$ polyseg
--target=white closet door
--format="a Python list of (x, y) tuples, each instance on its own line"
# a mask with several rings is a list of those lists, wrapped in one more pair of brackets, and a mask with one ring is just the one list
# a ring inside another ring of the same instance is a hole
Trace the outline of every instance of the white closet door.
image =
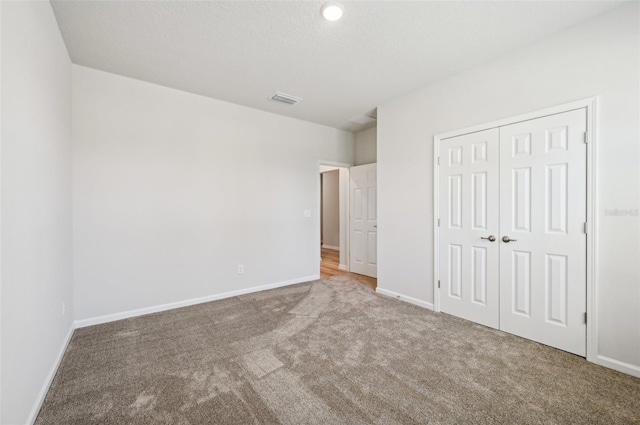
[(584, 232), (586, 217), (586, 147), (584, 140), (586, 129), (586, 108), (506, 126), (500, 129), (500, 329), (536, 341), (582, 356), (586, 355), (586, 327), (584, 316), (586, 309), (586, 236)]
[(440, 147), (439, 195), (440, 215), (439, 248), (440, 303), (441, 311), (497, 329), (499, 323), (499, 249), (498, 234), (499, 230), (498, 215), (499, 153), (498, 128), (442, 140)]
[(368, 164), (350, 168), (350, 271), (356, 273), (372, 277), (377, 277), (377, 200), (376, 195), (377, 183), (376, 164)]

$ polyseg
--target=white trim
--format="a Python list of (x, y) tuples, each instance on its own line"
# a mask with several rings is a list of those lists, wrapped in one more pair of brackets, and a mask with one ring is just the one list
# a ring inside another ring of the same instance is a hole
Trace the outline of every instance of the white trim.
[(290, 280), (238, 290), (232, 291), (191, 299), (132, 310), (90, 318), (78, 320), (74, 322), (76, 328), (81, 328), (115, 321), (174, 309), (242, 295), (281, 287), (311, 281), (319, 279), (319, 275), (313, 275)]
[(595, 97), (584, 101), (587, 108), (587, 203), (587, 277), (587, 361), (596, 362), (598, 354), (598, 312), (597, 308), (598, 292), (597, 271), (598, 248), (597, 242), (598, 238), (597, 213), (598, 202), (597, 195), (597, 168), (596, 164), (598, 141), (596, 115), (598, 111), (598, 99)]
[(400, 294), (383, 288), (377, 287), (376, 289), (376, 293), (402, 301), (430, 310), (434, 310), (434, 305), (428, 302), (420, 300), (416, 298)]
[(53, 381), (57, 372), (72, 336), (75, 329), (74, 323), (72, 322), (69, 330), (64, 341), (60, 351), (41, 389), (31, 410), (27, 419), (26, 424), (33, 424), (37, 418), (42, 405)]
[(433, 288), (434, 312), (440, 312), (440, 303), (438, 287), (437, 283), (439, 279), (439, 197), (439, 167), (440, 145), (440, 139), (438, 135), (434, 136), (433, 153), (433, 220), (433, 248), (434, 252), (433, 267)]
[(319, 166), (322, 165), (335, 167), (342, 168), (349, 168), (355, 165), (350, 163), (331, 161), (323, 160), (319, 160), (317, 161), (318, 169), (318, 173), (319, 171)]
[[(1, 85), (2, 77), (1, 79), (2, 73), (1, 49), (2, 43), (1, 38), (2, 30), (2, 1), (0, 1), (0, 99), (1, 101), (2, 83)], [(1, 366), (2, 364), (2, 339), (1, 335), (2, 323), (2, 314), (0, 314), (0, 384), (1, 384), (2, 370)], [(0, 306), (2, 301), (2, 260), (1, 262), (2, 254), (2, 247), (0, 243)], [(2, 419), (2, 384), (0, 386), (0, 422)], [(0, 131), (0, 165), (1, 163), (2, 153), (2, 131)], [(2, 129), (2, 112), (0, 106), (0, 130)], [(0, 204), (0, 222), (2, 222), (2, 208)], [(0, 241), (2, 240), (2, 229), (0, 224)], [(0, 199), (2, 198), (0, 188)], [(0, 176), (1, 174), (1, 166), (0, 168)]]
[(504, 126), (531, 120), (584, 108), (593, 108), (597, 97), (591, 97), (547, 108), (494, 121), (460, 129), (438, 134), (434, 138), (441, 140)]
[(596, 222), (598, 201), (597, 200), (597, 175), (596, 171), (597, 155), (597, 97), (592, 97), (487, 123), (435, 135), (433, 139), (434, 146), (433, 169), (433, 190), (434, 220), (433, 224), (434, 244), (434, 273), (433, 280), (434, 302), (434, 311), (440, 312), (440, 303), (437, 282), (439, 278), (439, 231), (438, 227), (439, 205), (439, 173), (438, 158), (440, 154), (440, 141), (453, 137), (500, 127), (543, 117), (585, 108), (587, 112), (587, 130), (588, 134), (587, 153), (587, 220), (588, 224), (587, 235), (587, 318), (587, 360), (594, 363), (598, 362), (598, 310), (596, 301), (598, 292), (597, 269), (598, 248), (597, 243), (597, 227)]
[(338, 269), (347, 271), (349, 270), (347, 266), (343, 264), (339, 264)]
[(604, 367), (605, 367), (640, 378), (640, 366), (634, 365), (616, 360), (602, 355), (598, 355), (596, 363)]
[(333, 250), (340, 251), (340, 247), (333, 246), (324, 244), (323, 243), (322, 248), (327, 249)]

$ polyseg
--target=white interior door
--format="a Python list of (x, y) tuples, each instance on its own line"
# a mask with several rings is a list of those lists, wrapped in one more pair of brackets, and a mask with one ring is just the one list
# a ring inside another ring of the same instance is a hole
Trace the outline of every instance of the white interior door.
[[(442, 140), (440, 144), (439, 191), (439, 252), (440, 306), (442, 311), (583, 356), (586, 356), (586, 235), (584, 231), (586, 216), (586, 108)], [(493, 242), (486, 238), (496, 236)]]
[(350, 236), (350, 271), (356, 273), (372, 277), (377, 277), (377, 208), (376, 187), (377, 183), (376, 170), (376, 164), (368, 164), (350, 168)]
[(499, 151), (498, 128), (442, 140), (440, 147), (439, 195), (440, 215), (439, 248), (440, 306), (442, 311), (494, 328), (499, 327), (499, 246), (498, 240), (499, 224), (498, 219)]
[(586, 218), (586, 108), (500, 127), (500, 328), (505, 331), (583, 356), (586, 356), (586, 324), (584, 317), (586, 310), (586, 236), (584, 229)]

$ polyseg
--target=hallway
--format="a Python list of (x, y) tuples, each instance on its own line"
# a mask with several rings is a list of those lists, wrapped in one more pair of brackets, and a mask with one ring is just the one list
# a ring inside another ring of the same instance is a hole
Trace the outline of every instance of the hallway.
[(320, 275), (322, 279), (341, 274), (345, 274), (350, 276), (365, 284), (375, 290), (377, 286), (377, 279), (359, 274), (351, 273), (345, 270), (341, 270), (339, 267), (339, 263), (340, 251), (326, 248), (321, 248), (321, 256), (322, 260), (320, 266)]

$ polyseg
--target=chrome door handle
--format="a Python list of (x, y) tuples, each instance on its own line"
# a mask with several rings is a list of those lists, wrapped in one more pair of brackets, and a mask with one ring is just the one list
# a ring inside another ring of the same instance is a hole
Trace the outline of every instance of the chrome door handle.
[(501, 238), (504, 243), (515, 242), (518, 240), (514, 239), (510, 239), (510, 237), (509, 236), (505, 236)]
[(496, 241), (496, 237), (494, 235), (490, 235), (487, 237), (481, 237), (481, 239), (485, 239), (491, 241), (489, 242), (493, 242)]

